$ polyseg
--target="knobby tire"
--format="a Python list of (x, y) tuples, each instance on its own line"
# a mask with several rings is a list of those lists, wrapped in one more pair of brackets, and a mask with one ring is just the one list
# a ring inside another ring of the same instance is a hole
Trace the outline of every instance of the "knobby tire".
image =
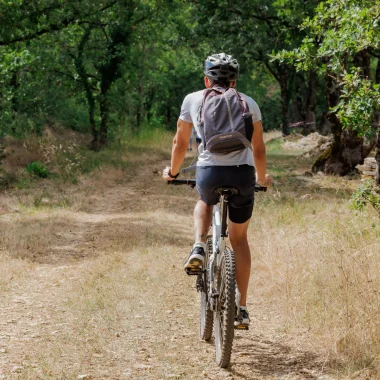
[(213, 322), (213, 312), (209, 309), (208, 300), (209, 283), (208, 268), (208, 261), (212, 253), (212, 238), (208, 236), (206, 244), (205, 268), (202, 274), (203, 286), (203, 291), (201, 291), (201, 302), (200, 325), (200, 335), (201, 339), (209, 342), (212, 336)]
[(235, 262), (233, 252), (227, 247), (220, 258), (220, 264), (216, 276), (216, 290), (219, 294), (218, 298), (217, 307), (214, 316), (215, 341), (216, 355), (216, 361), (219, 366), (223, 368), (228, 367), (230, 361), (234, 336), (235, 301)]

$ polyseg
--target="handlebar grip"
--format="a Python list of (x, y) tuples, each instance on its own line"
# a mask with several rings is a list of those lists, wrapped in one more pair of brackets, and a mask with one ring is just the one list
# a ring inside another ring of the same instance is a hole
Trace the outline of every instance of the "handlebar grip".
[(261, 192), (259, 191), (266, 192), (267, 192), (267, 189), (269, 188), (255, 184), (255, 192)]

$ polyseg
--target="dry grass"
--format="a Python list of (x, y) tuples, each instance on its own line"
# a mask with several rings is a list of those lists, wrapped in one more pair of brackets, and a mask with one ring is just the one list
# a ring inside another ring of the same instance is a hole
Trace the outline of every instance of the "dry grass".
[(264, 142), (266, 143), (272, 140), (280, 138), (282, 136), (282, 132), (278, 130), (272, 130), (274, 131), (266, 132), (264, 135)]
[[(136, 168), (100, 170), (80, 180), (78, 185), (57, 186), (48, 182), (33, 192), (23, 190), (5, 195), (0, 204), (5, 213), (0, 220), (0, 296), (10, 300), (3, 320), (18, 320), (12, 327), (2, 326), (13, 342), (9, 349), (9, 368), (16, 364), (23, 365), (19, 372), (9, 375), (15, 379), (74, 379), (85, 373), (96, 379), (222, 378), (231, 375), (214, 368), (212, 347), (198, 341), (198, 306), (193, 290), (194, 280), (183, 276), (181, 264), (192, 242), (192, 209), (196, 196), (191, 189), (168, 187), (152, 170), (169, 144), (165, 137), (159, 148), (148, 146), (144, 148), (151, 164)], [(319, 374), (334, 373), (333, 378), (354, 379), (358, 370), (378, 368), (380, 325), (379, 321), (380, 299), (380, 224), (377, 214), (371, 210), (361, 215), (349, 209), (349, 197), (359, 181), (320, 176), (308, 177), (302, 176), (311, 163), (281, 151), (277, 142), (268, 145), (269, 167), (278, 186), (270, 193), (258, 194), (249, 236), (253, 259), (251, 285), (249, 299), (254, 325), (246, 340), (241, 335), (236, 341), (232, 371), (235, 377), (266, 379), (273, 378), (299, 379), (298, 367), (289, 363), (301, 349), (299, 370), (318, 367)], [(21, 299), (31, 303), (17, 309), (12, 299)], [(277, 343), (279, 337), (286, 336), (290, 346)], [(322, 363), (310, 358), (309, 351), (318, 354)], [(377, 378), (373, 371), (368, 378)], [(0, 356), (0, 376), (3, 363)]]
[(26, 272), (33, 267), (30, 263), (28, 263), (22, 260), (17, 260), (11, 257), (7, 254), (3, 252), (0, 252), (0, 293), (5, 291), (9, 291), (12, 286), (12, 284), (17, 283), (19, 278)]
[[(380, 324), (379, 320), (380, 302), (379, 292), (380, 286), (380, 222), (377, 214), (372, 209), (360, 215), (349, 209), (349, 194), (358, 186), (358, 182), (340, 178), (314, 177), (312, 181), (306, 181), (295, 185), (298, 176), (282, 178), (281, 186), (276, 193), (260, 196), (255, 209), (254, 222), (251, 226), (250, 240), (254, 258), (253, 273), (255, 293), (273, 302), (282, 319), (286, 331), (292, 331), (303, 327), (313, 335), (313, 341), (325, 351), (327, 361), (337, 361), (337, 370), (346, 375), (364, 368), (377, 368), (380, 364), (377, 359), (380, 354)], [(297, 192), (292, 191), (297, 186)]]
[(9, 220), (0, 220), (0, 245), (5, 252), (11, 257), (31, 261), (37, 261), (40, 256), (44, 256), (49, 254), (52, 245), (57, 236), (58, 236), (71, 225), (71, 221), (64, 216), (51, 213), (52, 214), (32, 215), (21, 215)]

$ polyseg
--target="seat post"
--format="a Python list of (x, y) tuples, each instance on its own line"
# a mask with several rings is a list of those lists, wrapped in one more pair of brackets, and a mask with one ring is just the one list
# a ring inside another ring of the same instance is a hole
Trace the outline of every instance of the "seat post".
[(221, 197), (221, 212), (222, 216), (221, 227), (221, 236), (224, 237), (228, 237), (227, 228), (227, 219), (228, 209), (227, 205), (229, 196), (228, 194), (222, 194)]
[(221, 219), (222, 217), (221, 224), (221, 236), (224, 237), (228, 237), (227, 227), (227, 223), (228, 207), (229, 197), (235, 194), (239, 194), (239, 190), (236, 188), (232, 186), (222, 186), (214, 189), (214, 192), (219, 195), (221, 204)]

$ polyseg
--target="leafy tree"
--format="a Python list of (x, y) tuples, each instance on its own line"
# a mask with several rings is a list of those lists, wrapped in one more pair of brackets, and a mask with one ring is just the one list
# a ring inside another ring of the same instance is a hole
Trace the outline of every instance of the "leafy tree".
[[(50, 123), (56, 121), (83, 131), (91, 131), (93, 138), (92, 148), (98, 149), (105, 145), (111, 136), (120, 135), (127, 126), (135, 132), (148, 119), (152, 125), (165, 124), (174, 125), (184, 93), (194, 90), (202, 83), (199, 58), (187, 44), (188, 39), (183, 37), (192, 33), (187, 11), (190, 7), (179, 1), (165, 2), (160, 0), (138, 1), (67, 1), (63, 7), (59, 0), (29, 2), (15, 1), (0, 5), (4, 15), (0, 40), (0, 52), (3, 56), (1, 61), (0, 104), (2, 111), (0, 121), (4, 133), (22, 134), (26, 131), (39, 132), (44, 122)], [(82, 112), (87, 108), (87, 118)]]
[[(319, 158), (314, 166), (315, 170), (322, 168), (325, 172), (343, 175), (349, 173), (359, 162), (360, 164), (376, 143), (378, 168), (376, 180), (380, 184), (380, 144), (379, 123), (380, 119), (378, 113), (380, 106), (379, 102), (380, 64), (379, 59), (380, 37), (380, 3), (375, 0), (347, 0), (338, 2), (329, 0), (318, 5), (315, 16), (305, 20), (301, 27), (308, 32), (299, 47), (293, 50), (280, 52), (276, 57), (280, 62), (285, 61), (291, 63), (299, 70), (306, 70), (315, 69), (327, 78), (328, 102), (330, 107), (329, 118), (334, 138), (333, 146)], [(377, 141), (366, 146), (364, 137), (371, 139), (377, 132)], [(377, 66), (371, 68), (371, 59), (377, 61)]]
[[(301, 74), (297, 82), (295, 69), (285, 62), (271, 61), (269, 54), (274, 50), (293, 49), (306, 33), (297, 28), (304, 18), (312, 14), (318, 0), (306, 2), (298, 0), (279, 0), (263, 3), (256, 0), (244, 0), (239, 2), (203, 0), (197, 1), (198, 23), (198, 34), (202, 37), (207, 36), (213, 49), (222, 50), (226, 49), (239, 57), (244, 57), (247, 65), (252, 67), (261, 74), (264, 70), (271, 75), (279, 87), (281, 99), (281, 117), (282, 131), (286, 136), (290, 131), (290, 121), (289, 112), (292, 98), (297, 99), (294, 103), (300, 117), (307, 122), (315, 122), (316, 94), (316, 79), (313, 69), (305, 75)], [(299, 96), (301, 90), (305, 95)]]

